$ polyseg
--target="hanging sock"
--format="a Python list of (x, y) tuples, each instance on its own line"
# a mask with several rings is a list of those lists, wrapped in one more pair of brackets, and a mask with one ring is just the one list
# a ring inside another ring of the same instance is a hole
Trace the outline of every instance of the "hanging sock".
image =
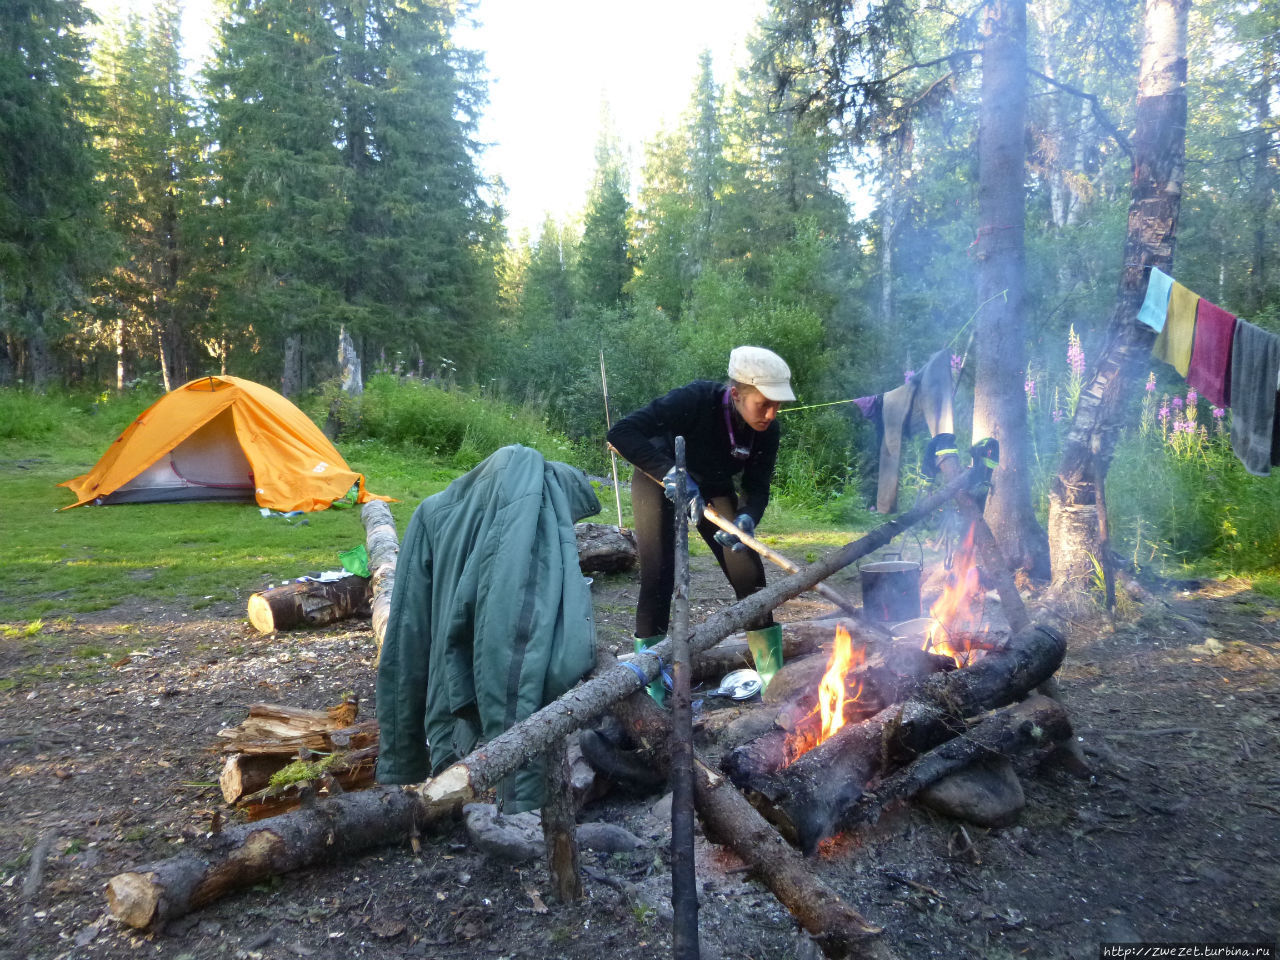
[(783, 665), (783, 652), (782, 627), (776, 624), (763, 629), (748, 631), (746, 635), (748, 647), (752, 655), (755, 668), (761, 679), (761, 693), (767, 688), (770, 681)]
[[(666, 701), (666, 688), (663, 681), (662, 669), (660, 668), (658, 676), (649, 683), (647, 689), (649, 694), (659, 706), (664, 706)], [(639, 653), (667, 639), (663, 634), (645, 638), (635, 638), (634, 645), (635, 652)]]

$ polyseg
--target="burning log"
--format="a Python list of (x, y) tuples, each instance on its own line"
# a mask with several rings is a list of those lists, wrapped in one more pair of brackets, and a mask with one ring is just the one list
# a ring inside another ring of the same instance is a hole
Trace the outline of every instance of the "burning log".
[(338, 579), (327, 581), (306, 580), (290, 583), (250, 595), (247, 606), (247, 614), (251, 624), (262, 634), (299, 627), (320, 627), (342, 619), (369, 616), (371, 595), (370, 580), (353, 574)]
[(922, 753), (964, 731), (964, 719), (1022, 698), (1056, 672), (1065, 653), (1065, 638), (1045, 627), (1034, 627), (1011, 637), (1007, 644), (967, 668), (929, 677), (912, 697), (861, 722), (848, 724), (778, 773), (735, 768), (733, 781), (750, 792), (754, 803), (808, 854), (814, 853), (819, 842), (834, 834), (875, 776), (906, 764)]
[(874, 823), (891, 803), (907, 799), (939, 780), (967, 766), (976, 760), (999, 756), (1012, 759), (1027, 749), (1061, 743), (1072, 736), (1072, 729), (1065, 711), (1056, 701), (1041, 695), (1032, 695), (1025, 700), (978, 718), (964, 733), (927, 752), (907, 766), (878, 782), (873, 792), (865, 792), (838, 826), (843, 830)]

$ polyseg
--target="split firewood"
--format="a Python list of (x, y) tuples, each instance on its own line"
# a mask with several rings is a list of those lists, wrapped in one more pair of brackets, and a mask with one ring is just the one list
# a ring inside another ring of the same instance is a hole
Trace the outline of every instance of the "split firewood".
[[(236, 802), (237, 808), (243, 811), (250, 822), (276, 816), (298, 807), (312, 796), (324, 796), (365, 789), (373, 785), (379, 747), (375, 745), (347, 752), (336, 752), (324, 757), (307, 760), (298, 759), (278, 767), (268, 775), (266, 783), (256, 791), (241, 796)], [(273, 779), (289, 778), (296, 763), (295, 779), (287, 779), (275, 786), (270, 785)]]
[(336, 621), (354, 617), (366, 617), (370, 616), (371, 584), (369, 579), (353, 575), (349, 575), (336, 580), (326, 581), (305, 580), (284, 585), (250, 595), (247, 608), (249, 622), (262, 634), (299, 627), (320, 627)]
[(914, 696), (861, 722), (850, 723), (779, 772), (758, 775), (738, 767), (733, 781), (750, 792), (753, 803), (808, 855), (814, 853), (819, 842), (833, 835), (873, 778), (905, 765), (922, 753), (966, 730), (964, 719), (1022, 698), (1054, 674), (1065, 655), (1065, 638), (1043, 627), (1034, 627), (1011, 637), (1006, 645), (967, 668), (929, 677)]
[(574, 524), (580, 568), (583, 574), (621, 572), (634, 568), (638, 561), (638, 548), (634, 531), (614, 525), (586, 522)]
[(964, 768), (975, 761), (999, 756), (1012, 760), (1029, 749), (1046, 748), (1063, 742), (1072, 736), (1072, 727), (1065, 711), (1059, 703), (1041, 695), (1032, 695), (1025, 700), (982, 716), (962, 734), (925, 753), (910, 764), (875, 784), (872, 792), (865, 793), (842, 820), (839, 827), (844, 830), (876, 822), (887, 807), (896, 802), (908, 799), (944, 777)]
[[(454, 812), (476, 798), (553, 741), (596, 719), (615, 703), (646, 686), (658, 673), (660, 658), (670, 657), (670, 641), (665, 641), (635, 663), (639, 673), (619, 663), (605, 669), (426, 782), (414, 788), (380, 787), (328, 799), (258, 824), (248, 824), (223, 830), (205, 856), (189, 853), (115, 876), (107, 886), (110, 915), (134, 927), (150, 927), (278, 874), (344, 858), (371, 847), (404, 840), (424, 824)], [(768, 611), (881, 547), (929, 515), (973, 479), (968, 472), (904, 513), (811, 565), (722, 610), (691, 632), (690, 650), (699, 653)], [(369, 503), (363, 515), (369, 528)]]
[[(244, 743), (264, 741), (282, 741), (299, 737), (336, 732), (353, 723), (358, 711), (358, 703), (354, 700), (344, 700), (333, 707), (323, 710), (305, 709), (276, 704), (258, 703), (250, 704), (247, 720), (236, 726), (218, 730), (218, 737), (227, 742), (219, 747), (222, 752), (241, 751)], [(292, 746), (291, 753), (296, 751), (296, 746)]]

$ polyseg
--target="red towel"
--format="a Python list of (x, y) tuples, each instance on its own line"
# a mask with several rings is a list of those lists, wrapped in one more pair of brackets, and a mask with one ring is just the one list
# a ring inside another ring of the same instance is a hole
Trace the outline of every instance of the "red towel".
[(1231, 376), (1231, 352), (1237, 317), (1202, 298), (1197, 307), (1194, 343), (1186, 381), (1217, 407), (1229, 407)]

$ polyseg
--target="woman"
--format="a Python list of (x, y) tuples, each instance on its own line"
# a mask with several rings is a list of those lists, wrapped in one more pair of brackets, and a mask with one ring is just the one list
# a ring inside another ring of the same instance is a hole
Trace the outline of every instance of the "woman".
[[(674, 582), (674, 437), (685, 437), (691, 518), (740, 599), (761, 589), (766, 582), (760, 556), (701, 516), (704, 502), (751, 535), (764, 514), (776, 461), (780, 431), (775, 418), (782, 402), (794, 400), (788, 366), (776, 353), (760, 347), (739, 346), (730, 353), (727, 385), (701, 379), (673, 390), (615, 424), (607, 436), (611, 444), (637, 468), (632, 483), (632, 502), (640, 565), (641, 583), (635, 625), (637, 651), (663, 640), (668, 627)], [(774, 624), (770, 610), (751, 623), (747, 639), (762, 681), (765, 685), (781, 665), (781, 628)], [(661, 700), (662, 685), (657, 680), (649, 689)], [(741, 496), (734, 486), (740, 474)]]

